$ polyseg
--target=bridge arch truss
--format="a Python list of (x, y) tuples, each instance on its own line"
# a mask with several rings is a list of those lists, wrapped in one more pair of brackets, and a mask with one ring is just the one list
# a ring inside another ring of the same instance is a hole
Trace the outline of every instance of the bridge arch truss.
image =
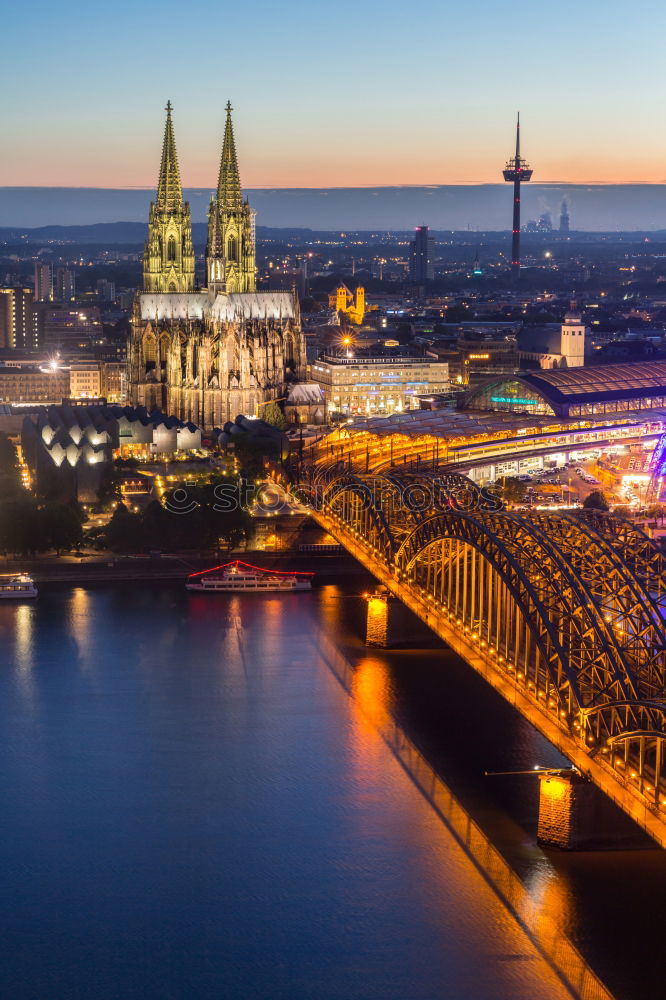
[[(523, 713), (547, 735), (556, 727), (562, 737), (557, 744), (573, 759), (594, 762), (595, 780), (622, 805), (628, 796), (639, 807), (626, 809), (639, 820), (643, 808), (664, 824), (663, 842), (666, 846), (666, 665), (666, 561), (647, 537), (635, 527), (610, 517), (540, 512), (524, 516), (500, 510), (455, 510), (450, 501), (450, 489), (464, 486), (479, 496), (478, 487), (458, 475), (438, 493), (432, 491), (432, 474), (388, 475), (377, 476), (343, 475), (329, 483), (323, 496), (322, 513), (341, 540), (400, 595), (408, 595), (416, 602), (417, 612), (444, 638), (455, 633), (484, 663), (532, 708)], [(417, 487), (430, 490), (427, 501), (414, 502)]]

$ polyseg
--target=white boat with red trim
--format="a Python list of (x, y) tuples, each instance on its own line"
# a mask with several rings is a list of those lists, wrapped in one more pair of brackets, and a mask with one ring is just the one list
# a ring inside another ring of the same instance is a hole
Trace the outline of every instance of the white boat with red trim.
[(249, 593), (310, 591), (311, 587), (311, 578), (315, 575), (309, 572), (273, 570), (257, 567), (238, 559), (225, 564), (191, 574), (187, 577), (186, 586), (188, 590), (203, 592), (238, 592)]
[(31, 577), (25, 573), (21, 573), (10, 575), (0, 575), (0, 599), (20, 599), (33, 598), (37, 597), (38, 593), (37, 587)]

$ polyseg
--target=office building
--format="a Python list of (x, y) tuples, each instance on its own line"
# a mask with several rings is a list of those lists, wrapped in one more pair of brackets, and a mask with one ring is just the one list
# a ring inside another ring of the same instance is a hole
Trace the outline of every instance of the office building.
[(99, 279), (96, 284), (96, 288), (98, 296), (103, 302), (107, 303), (114, 302), (116, 298), (115, 282), (104, 279)]
[(360, 414), (389, 414), (419, 408), (418, 396), (449, 391), (449, 374), (448, 363), (424, 356), (367, 356), (345, 357), (323, 354), (312, 366), (312, 381), (322, 387), (327, 413)]
[(50, 351), (70, 351), (90, 347), (102, 334), (102, 324), (99, 309), (94, 306), (77, 307), (61, 305), (40, 310), (41, 335), (40, 344)]
[(34, 301), (51, 301), (53, 298), (53, 274), (51, 265), (43, 263), (36, 263), (34, 269)]
[(434, 239), (429, 236), (429, 226), (419, 226), (415, 232), (415, 238), (410, 244), (410, 280), (418, 285), (434, 279)]
[(33, 291), (28, 288), (1, 288), (0, 293), (0, 347), (17, 349), (37, 347), (37, 339), (33, 309)]
[(75, 271), (60, 266), (55, 272), (53, 295), (54, 300), (60, 302), (69, 302), (73, 300), (76, 294), (75, 285)]
[(7, 364), (0, 364), (0, 403), (19, 404), (58, 404), (69, 394), (70, 376), (69, 369), (36, 364), (17, 367)]
[(97, 399), (101, 398), (101, 367), (99, 363), (94, 361), (89, 363), (73, 363), (70, 367), (70, 376), (69, 397), (72, 401)]

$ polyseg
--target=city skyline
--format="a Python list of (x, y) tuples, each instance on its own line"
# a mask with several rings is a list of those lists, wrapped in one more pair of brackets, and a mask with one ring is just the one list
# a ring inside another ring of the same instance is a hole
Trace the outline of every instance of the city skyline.
[[(157, 7), (133, 10), (122, 1), (116, 21), (85, 9), (85, 28), (78, 23), (84, 7), (75, 1), (65, 5), (66, 18), (45, 4), (38, 4), (39, 34), (15, 11), (7, 12), (7, 31), (16, 39), (4, 65), (7, 87), (21, 75), (23, 99), (5, 110), (5, 153), (0, 185), (153, 188), (158, 168), (155, 153), (163, 130), (163, 106), (171, 99), (185, 187), (213, 186), (226, 99), (233, 103), (244, 187), (325, 187), (495, 183), (511, 147), (516, 110), (522, 111), (525, 151), (540, 182), (603, 183), (663, 183), (666, 179), (666, 137), (654, 126), (665, 88), (658, 75), (660, 24), (666, 17), (650, 8), (650, 33), (645, 32), (648, 5), (639, 1), (629, 23), (621, 3), (593, 0), (583, 9), (567, 0), (559, 5), (557, 22), (545, 10), (524, 10), (516, 27), (496, 0), (485, 0), (467, 11), (418, 0), (408, 22), (396, 1), (360, 9), (343, 0), (336, 21), (314, 14), (301, 0), (289, 0), (278, 9), (259, 1), (250, 36), (241, 10), (221, 12), (206, 0), (197, 10), (207, 38), (218, 39), (224, 59), (196, 59), (192, 45), (179, 43), (154, 65), (145, 41), (156, 31)], [(160, 24), (182, 16), (174, 3), (160, 6)], [(54, 79), (62, 97), (52, 103), (42, 100)], [(112, 67), (120, 56), (133, 72), (114, 76)], [(372, 85), (358, 86), (368, 62), (372, 64)], [(624, 135), (630, 122), (631, 142)]]

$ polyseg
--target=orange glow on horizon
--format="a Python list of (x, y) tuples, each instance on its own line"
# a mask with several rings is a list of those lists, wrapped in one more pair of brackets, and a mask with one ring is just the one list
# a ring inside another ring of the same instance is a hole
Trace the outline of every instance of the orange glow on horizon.
[[(502, 149), (481, 158), (452, 162), (450, 155), (408, 158), (391, 156), (343, 159), (311, 157), (288, 163), (277, 152), (269, 161), (263, 156), (245, 156), (241, 165), (243, 188), (250, 189), (413, 187), (501, 184)], [(57, 149), (47, 163), (39, 157), (25, 159), (16, 151), (8, 151), (3, 171), (3, 187), (52, 187), (154, 190), (157, 182), (158, 156), (154, 151), (147, 157), (118, 158), (115, 150), (103, 149), (97, 154), (90, 153), (73, 164), (65, 161), (66, 149), (59, 158)], [(658, 155), (638, 161), (628, 156), (596, 155), (585, 158), (561, 157), (540, 157), (536, 150), (531, 159), (535, 169), (531, 184), (578, 185), (584, 184), (603, 185), (666, 184), (666, 167)], [(194, 164), (184, 148), (180, 152), (182, 182), (185, 188), (213, 190), (216, 183), (216, 152)]]

